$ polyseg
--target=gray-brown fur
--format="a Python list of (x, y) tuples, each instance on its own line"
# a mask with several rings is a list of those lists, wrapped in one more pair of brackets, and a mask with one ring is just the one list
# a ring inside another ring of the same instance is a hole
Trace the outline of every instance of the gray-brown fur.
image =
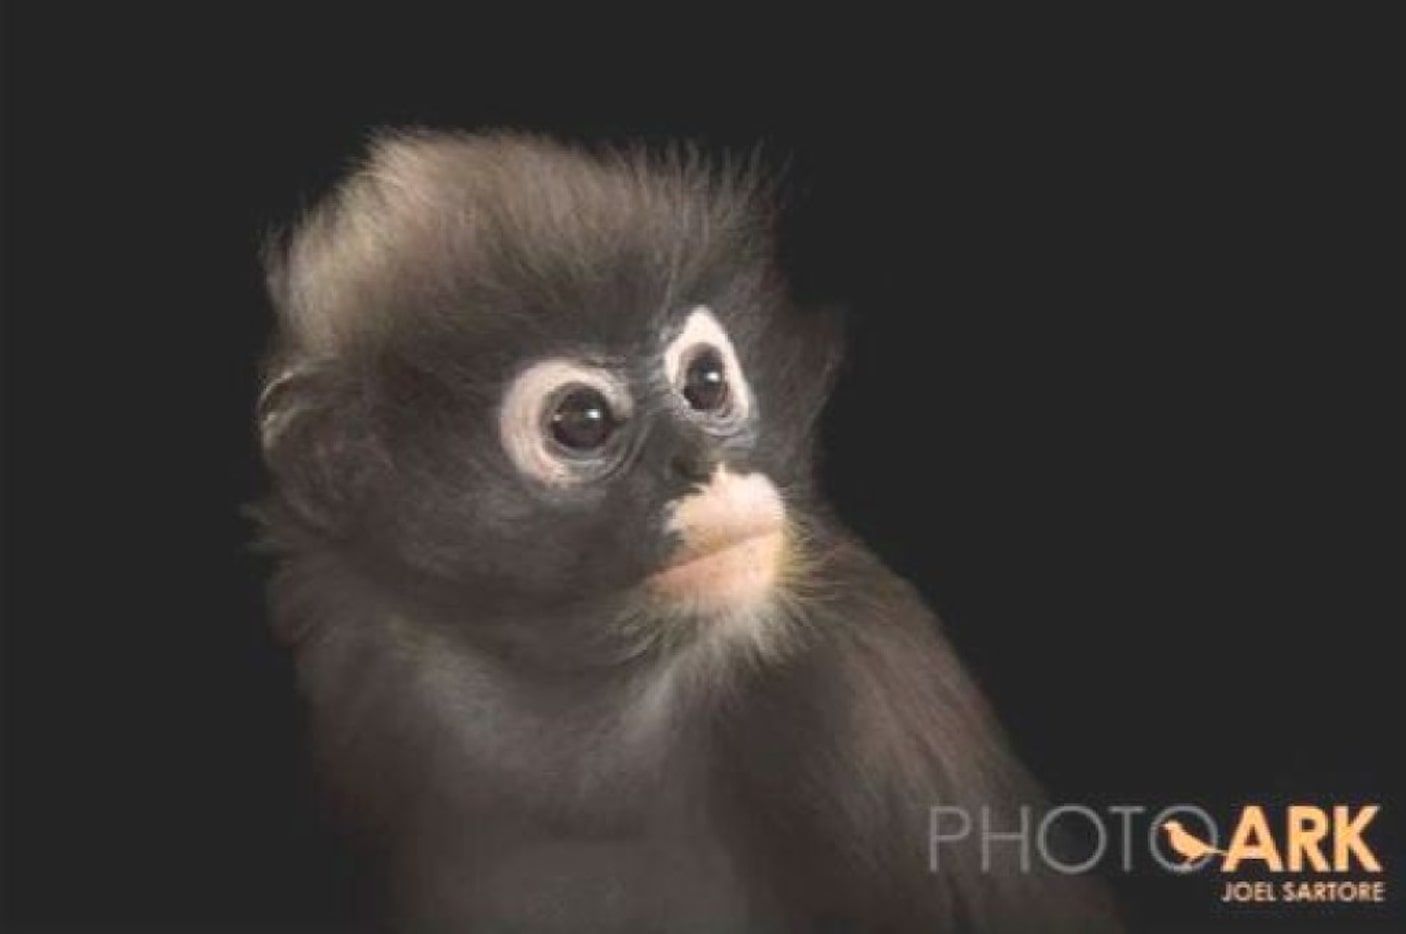
[[(927, 808), (940, 802), (1008, 807), (1035, 797), (976, 692), (917, 595), (844, 532), (818, 499), (811, 474), (813, 429), (839, 352), (831, 325), (791, 308), (772, 264), (767, 195), (754, 172), (712, 169), (688, 154), (585, 153), (526, 136), (415, 135), (382, 141), (363, 168), (274, 251), (270, 282), (280, 320), (259, 415), (273, 488), (259, 511), (281, 565), (272, 589), (275, 625), (296, 653), (323, 768), (348, 819), (384, 865), (395, 916), (410, 930), (677, 931), (1095, 930), (1104, 914), (1098, 894), (1078, 880), (974, 871), (974, 849), (934, 876), (927, 866)], [(740, 472), (762, 471), (782, 492), (803, 552), (769, 623), (787, 633), (782, 652), (706, 648), (708, 620), (694, 620), (668, 640), (639, 638), (654, 622), (638, 587), (672, 546), (662, 516), (695, 481), (674, 469), (681, 446)], [(543, 492), (514, 470), (495, 436), (494, 413), (506, 382), (523, 363), (549, 352), (596, 358), (626, 372), (642, 402), (626, 462), (599, 485)], [(653, 403), (660, 338), (696, 304), (711, 307), (730, 334), (759, 405), (756, 426), (741, 436), (707, 440)]]

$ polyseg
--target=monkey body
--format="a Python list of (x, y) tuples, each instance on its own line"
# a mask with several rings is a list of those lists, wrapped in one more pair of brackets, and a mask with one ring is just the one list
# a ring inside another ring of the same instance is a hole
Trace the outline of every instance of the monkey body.
[[(877, 593), (868, 557), (841, 539), (830, 570), (837, 595), (808, 631), (786, 657), (767, 669), (720, 673), (710, 657), (643, 658), (622, 672), (523, 672), (454, 645), (453, 626), (406, 618), (402, 610), (357, 596), (300, 647), (301, 677), (312, 695), (321, 752), (342, 803), (390, 848), (398, 892), (417, 920), (489, 930), (516, 923), (532, 930), (718, 930), (733, 931), (883, 930), (956, 930), (962, 908), (951, 879), (931, 873), (926, 850), (927, 806), (969, 798), (974, 809), (1027, 791), (986, 733), (992, 728), (983, 711), (962, 696), (970, 687), (958, 669), (934, 680), (931, 661), (946, 651), (904, 583), (889, 577)], [(355, 583), (307, 579), (294, 567), (277, 588), (287, 619), (310, 622), (296, 605), (299, 588), (355, 594)], [(946, 788), (938, 770), (941, 743), (968, 744), (970, 775)], [(891, 705), (895, 684), (906, 681), (908, 707)], [(1017, 877), (987, 880), (997, 891), (1029, 882)], [(938, 732), (930, 711), (939, 705), (949, 722)], [(1001, 903), (981, 908), (1001, 918)]]
[(281, 566), (272, 589), (275, 627), (295, 652), (321, 765), (349, 822), (386, 869), (393, 915), (410, 930), (639, 931), (775, 931), (1098, 930), (1104, 913), (1099, 895), (1083, 882), (982, 863), (976, 845), (953, 847), (935, 872), (927, 853), (928, 809), (942, 803), (1007, 814), (1036, 795), (920, 597), (840, 528), (818, 496), (811, 469), (812, 433), (837, 355), (831, 332), (790, 310), (770, 262), (754, 176), (713, 172), (688, 159), (588, 154), (521, 137), (414, 136), (383, 142), (364, 169), (294, 235), (270, 275), (281, 324), (259, 413), (274, 490), (259, 512)]
[[(329, 691), (313, 708), (320, 750), (340, 802), (367, 836), (386, 845), (396, 911), (423, 925), (476, 930), (517, 923), (531, 930), (644, 930), (664, 928), (669, 918), (722, 916), (732, 928), (741, 911), (741, 889), (713, 825), (696, 806), (712, 793), (707, 773), (707, 740), (693, 700), (682, 698), (664, 671), (634, 670), (597, 677), (588, 672), (520, 672), (495, 659), (461, 650), (447, 627), (406, 618), (398, 609), (358, 600), (358, 606), (299, 652), (301, 675), (310, 692)], [(282, 585), (292, 590), (310, 583), (289, 578)]]

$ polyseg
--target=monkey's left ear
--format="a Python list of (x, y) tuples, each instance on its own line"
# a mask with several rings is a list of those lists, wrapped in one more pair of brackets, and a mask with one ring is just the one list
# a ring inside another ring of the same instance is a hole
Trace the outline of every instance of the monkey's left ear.
[(775, 325), (785, 330), (768, 344), (777, 349), (767, 368), (776, 373), (780, 384), (777, 388), (790, 403), (788, 418), (798, 430), (809, 436), (821, 413), (843, 362), (845, 350), (845, 311), (839, 305), (820, 305), (797, 309)]

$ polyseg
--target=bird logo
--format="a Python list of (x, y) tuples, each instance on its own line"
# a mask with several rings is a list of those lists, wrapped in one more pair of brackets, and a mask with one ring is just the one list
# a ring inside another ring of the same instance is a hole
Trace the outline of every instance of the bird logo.
[(1213, 855), (1226, 856), (1226, 851), (1213, 846), (1192, 834), (1177, 820), (1167, 820), (1160, 826), (1166, 833), (1171, 849), (1183, 859), (1179, 867), (1189, 869)]

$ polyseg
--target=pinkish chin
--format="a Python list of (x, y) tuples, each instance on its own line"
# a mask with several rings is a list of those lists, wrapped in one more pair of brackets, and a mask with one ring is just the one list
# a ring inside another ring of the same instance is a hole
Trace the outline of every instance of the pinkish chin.
[(670, 564), (649, 578), (646, 585), (654, 595), (683, 607), (708, 611), (746, 610), (762, 602), (772, 589), (780, 573), (785, 553), (785, 510), (775, 486), (762, 474), (737, 475), (720, 466), (706, 487), (678, 502), (669, 525), (681, 538), (681, 547)]

